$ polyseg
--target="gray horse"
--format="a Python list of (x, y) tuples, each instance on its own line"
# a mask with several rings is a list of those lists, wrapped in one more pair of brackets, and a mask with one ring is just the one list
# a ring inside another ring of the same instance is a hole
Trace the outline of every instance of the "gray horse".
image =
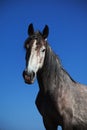
[(70, 76), (63, 68), (60, 62), (60, 61), (59, 57), (55, 55), (55, 54), (52, 50), (47, 41), (49, 30), (48, 26), (46, 25), (42, 32), (39, 31), (35, 32), (32, 24), (30, 24), (28, 30), (28, 34), (29, 36), (25, 42), (26, 56), (26, 68), (23, 72), (23, 76), (26, 84), (32, 84), (34, 81), (37, 76), (37, 78), (39, 86), (39, 92), (36, 99), (36, 105), (39, 111), (43, 118), (43, 122), (46, 129), (47, 130), (57, 130), (58, 125), (62, 126), (62, 130), (87, 130), (87, 86), (80, 84), (74, 81)]

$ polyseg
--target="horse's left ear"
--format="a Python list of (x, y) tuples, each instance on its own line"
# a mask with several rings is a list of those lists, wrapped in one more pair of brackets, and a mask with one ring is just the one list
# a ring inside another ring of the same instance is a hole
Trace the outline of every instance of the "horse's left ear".
[(46, 24), (45, 26), (42, 33), (43, 38), (46, 39), (48, 36), (49, 32), (49, 28)]

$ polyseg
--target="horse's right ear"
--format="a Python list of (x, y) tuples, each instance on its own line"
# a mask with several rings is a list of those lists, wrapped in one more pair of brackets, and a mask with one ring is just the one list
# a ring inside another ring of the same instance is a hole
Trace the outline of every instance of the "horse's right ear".
[(34, 31), (33, 24), (31, 23), (28, 28), (28, 35), (30, 35), (30, 36), (34, 34)]

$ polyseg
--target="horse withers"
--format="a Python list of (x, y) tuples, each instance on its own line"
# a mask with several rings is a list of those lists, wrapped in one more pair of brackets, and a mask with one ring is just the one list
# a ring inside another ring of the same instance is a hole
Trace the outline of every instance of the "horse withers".
[(62, 126), (62, 130), (87, 130), (87, 86), (80, 84), (73, 80), (70, 76), (64, 69), (61, 64), (59, 57), (55, 55), (55, 54), (52, 50), (47, 41), (47, 38), (49, 33), (49, 29), (47, 25), (44, 28), (42, 32), (38, 31), (35, 32), (33, 26), (33, 24), (30, 24), (28, 28), (28, 34), (29, 36), (25, 42), (26, 56), (26, 68), (23, 72), (23, 76), (25, 83), (30, 84), (34, 83), (34, 79), (35, 80), (37, 76), (37, 78), (39, 86), (39, 91), (36, 100), (36, 105), (39, 111), (43, 118), (43, 122), (46, 129), (47, 130), (57, 130), (58, 125)]

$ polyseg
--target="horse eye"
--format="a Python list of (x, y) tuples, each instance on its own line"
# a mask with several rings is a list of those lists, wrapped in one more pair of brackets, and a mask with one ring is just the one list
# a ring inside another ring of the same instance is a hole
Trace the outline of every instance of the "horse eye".
[(44, 52), (45, 52), (46, 49), (45, 48), (41, 51)]

